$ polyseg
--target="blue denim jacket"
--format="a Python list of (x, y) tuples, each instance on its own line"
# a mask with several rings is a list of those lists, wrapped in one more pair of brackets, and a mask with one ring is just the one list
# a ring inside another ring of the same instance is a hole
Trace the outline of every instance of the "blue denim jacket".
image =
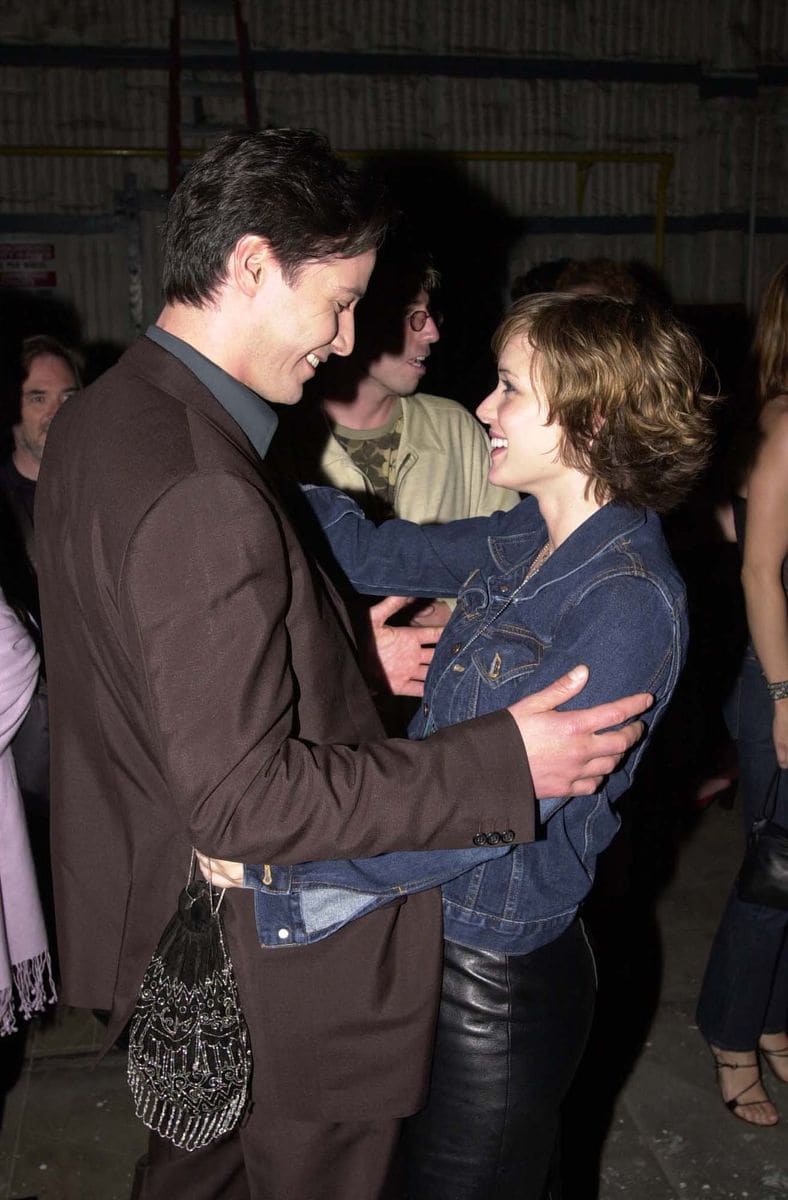
[(438, 526), (421, 527), (394, 519), (376, 528), (345, 495), (328, 488), (309, 489), (308, 497), (338, 561), (356, 589), (367, 594), (458, 595), (458, 604), (438, 644), (425, 687), (424, 701), (409, 730), (411, 738), (424, 738), (439, 728), (494, 711), (540, 689), (579, 662), (590, 667), (590, 680), (582, 693), (563, 708), (586, 707), (638, 691), (651, 691), (656, 701), (646, 717), (647, 734), (595, 796), (541, 800), (542, 837), (532, 844), (443, 851), (395, 852), (370, 859), (245, 868), (245, 885), (254, 887), (258, 935), (265, 946), (302, 944), (323, 938), (354, 919), (401, 896), (442, 884), (445, 937), (470, 947), (523, 954), (554, 939), (570, 924), (593, 881), (597, 856), (609, 844), (620, 823), (613, 804), (628, 789), (651, 730), (665, 709), (683, 665), (687, 639), (685, 592), (664, 541), (658, 516), (648, 511), (609, 503), (584, 522), (528, 581), (527, 570), (548, 535), (535, 501), (528, 497), (510, 512)]

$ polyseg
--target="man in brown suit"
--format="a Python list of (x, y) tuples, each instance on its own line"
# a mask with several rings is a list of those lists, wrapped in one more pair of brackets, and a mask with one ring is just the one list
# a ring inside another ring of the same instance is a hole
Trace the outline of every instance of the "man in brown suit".
[[(568, 679), (511, 710), (443, 731), (422, 744), (385, 740), (359, 671), (341, 605), (315, 563), (306, 557), (263, 461), (277, 420), (269, 404), (293, 404), (322, 360), (353, 349), (353, 313), (372, 269), (384, 222), (358, 179), (314, 133), (270, 130), (223, 138), (190, 172), (172, 199), (165, 234), (165, 307), (158, 321), (101, 380), (63, 408), (50, 432), (38, 492), (39, 561), (51, 700), (54, 870), (64, 999), (68, 1004), (110, 1010), (110, 1041), (129, 1019), (146, 966), (187, 878), (192, 845), (218, 858), (283, 863), (404, 849), (470, 846), (479, 832), (512, 830), (520, 842), (533, 836), (533, 794), (589, 793), (638, 735), (639, 727), (595, 735), (641, 710), (643, 696), (584, 714), (551, 711), (583, 685)], [(291, 945), (292, 930), (281, 928), (281, 949), (262, 949), (256, 942), (252, 894), (237, 889), (225, 897), (225, 928), (254, 1052), (253, 1105), (243, 1128), (223, 1141), (188, 1155), (153, 1134), (141, 1196), (156, 1200), (368, 1200), (393, 1194), (390, 1176), (399, 1118), (417, 1109), (424, 1098), (442, 962), (438, 892), (403, 899), (315, 945)]]

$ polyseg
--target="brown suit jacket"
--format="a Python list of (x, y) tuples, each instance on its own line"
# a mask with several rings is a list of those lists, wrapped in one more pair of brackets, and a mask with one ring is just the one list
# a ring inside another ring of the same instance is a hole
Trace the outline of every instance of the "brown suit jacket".
[[(247, 438), (212, 395), (176, 357), (143, 338), (98, 382), (62, 409), (49, 434), (37, 499), (38, 555), (51, 702), (53, 857), (63, 997), (70, 1004), (112, 1010), (114, 1034), (129, 1018), (145, 968), (187, 878), (192, 844), (213, 855), (249, 862), (287, 862), (411, 849), (469, 846), (478, 830), (513, 828), (519, 841), (534, 836), (530, 780), (517, 727), (506, 712), (449, 729), (422, 743), (386, 741), (356, 662), (340, 603), (302, 547)], [(292, 1117), (343, 1119), (397, 1116), (418, 1108), (424, 1094), (439, 985), (441, 950), (440, 900), (437, 891), (401, 900), (313, 946), (261, 949), (256, 937), (252, 893), (237, 889), (225, 898), (225, 924), (254, 1052), (254, 1099)]]

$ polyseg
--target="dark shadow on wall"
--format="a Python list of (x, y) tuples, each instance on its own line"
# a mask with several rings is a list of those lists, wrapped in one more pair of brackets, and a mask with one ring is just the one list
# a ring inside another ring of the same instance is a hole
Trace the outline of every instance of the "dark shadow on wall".
[(48, 334), (70, 347), (79, 347), (81, 343), (81, 322), (76, 306), (69, 298), (60, 294), (40, 294), (35, 291), (16, 287), (3, 286), (0, 290), (0, 316), (3, 322), (3, 344), (15, 335), (20, 339), (37, 334)]
[(88, 386), (101, 376), (104, 372), (114, 365), (125, 351), (125, 346), (105, 339), (85, 344), (82, 354), (84, 362), (83, 377), (83, 385)]
[(504, 209), (468, 177), (461, 164), (428, 155), (405, 153), (371, 159), (364, 169), (382, 178), (420, 245), (429, 250), (441, 275), (441, 286), (432, 301), (446, 316), (439, 344), (434, 348), (425, 387), (429, 392), (450, 396), (473, 410), (489, 391), (495, 377), (490, 339), (506, 306), (506, 288), (510, 252), (518, 232)]

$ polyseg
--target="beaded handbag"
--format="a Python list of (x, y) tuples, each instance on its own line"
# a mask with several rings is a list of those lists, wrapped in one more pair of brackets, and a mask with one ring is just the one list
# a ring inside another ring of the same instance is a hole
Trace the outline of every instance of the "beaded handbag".
[(230, 1132), (239, 1123), (248, 1102), (252, 1063), (249, 1039), (221, 923), (220, 908), (224, 895), (202, 879), (192, 879), (180, 894), (177, 912), (166, 928), (146, 972), (129, 1029), (128, 1077), (136, 1114), (146, 1126), (184, 1150), (192, 1151)]

